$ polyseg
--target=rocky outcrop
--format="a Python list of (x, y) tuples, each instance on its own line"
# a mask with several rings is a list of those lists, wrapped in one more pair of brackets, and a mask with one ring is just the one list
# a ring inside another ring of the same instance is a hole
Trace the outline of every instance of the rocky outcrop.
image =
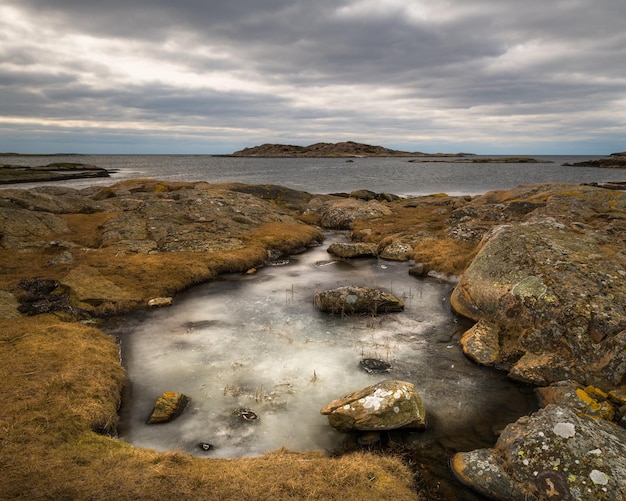
[(479, 362), (504, 368), (512, 378), (538, 385), (545, 385), (555, 381), (570, 379), (607, 389), (626, 383), (626, 291), (623, 247), (626, 240), (626, 197), (625, 193), (579, 187), (565, 191), (557, 188), (520, 223), (495, 226), (486, 236), (481, 250), (461, 278), (451, 297), (451, 303), (456, 311), (481, 323), (463, 337), (463, 348), (467, 355)]
[(329, 424), (336, 429), (344, 432), (373, 430), (378, 431), (398, 429), (423, 429), (426, 424), (426, 414), (423, 403), (414, 385), (405, 381), (387, 380), (362, 389), (352, 394), (333, 401), (321, 409), (321, 414), (328, 416)]
[(566, 163), (562, 164), (565, 166), (582, 167), (614, 168), (626, 168), (626, 152), (622, 152), (618, 153), (614, 153), (607, 157), (604, 157), (597, 159), (578, 162), (572, 164)]
[(12, 165), (8, 164), (0, 165), (0, 184), (8, 184), (34, 182), (69, 180), (70, 179), (85, 179), (105, 177), (110, 177), (110, 172), (106, 169), (92, 165), (79, 163), (65, 162), (59, 162), (41, 166), (32, 166)]
[(374, 200), (366, 202), (358, 199), (350, 198), (345, 199), (333, 200), (324, 203), (320, 208), (316, 208), (315, 211), (320, 214), (320, 225), (324, 228), (340, 230), (344, 230), (351, 229), (354, 222), (358, 220), (369, 220), (391, 215), (392, 213), (391, 209), (379, 202)]
[(549, 405), (531, 416), (522, 418), (505, 428), (493, 449), (481, 449), (469, 452), (457, 453), (451, 461), (452, 470), (462, 482), (490, 498), (506, 501), (525, 501), (529, 499), (590, 500), (588, 501), (626, 499), (626, 430), (601, 419), (593, 418), (565, 406)]
[(314, 304), (321, 311), (336, 314), (373, 314), (403, 311), (404, 307), (404, 303), (393, 294), (376, 289), (365, 287), (348, 286), (314, 293)]
[(414, 156), (415, 153), (401, 151), (389, 149), (385, 147), (347, 141), (348, 142), (330, 143), (317, 143), (307, 146), (299, 146), (280, 144), (265, 144), (258, 146), (246, 148), (226, 156), (243, 157), (383, 157), (398, 156), (403, 157)]
[(189, 398), (182, 393), (176, 392), (164, 392), (157, 398), (152, 412), (148, 420), (148, 424), (157, 424), (170, 422), (182, 414), (189, 402)]
[[(226, 186), (203, 183), (165, 182), (144, 179), (126, 181), (107, 187), (74, 188), (45, 186), (26, 190), (12, 189), (0, 190), (0, 251), (12, 264), (4, 269), (0, 295), (0, 312), (9, 318), (16, 315), (15, 309), (29, 315), (58, 311), (80, 316), (127, 310), (143, 305), (156, 295), (168, 295), (188, 285), (206, 280), (223, 271), (244, 271), (282, 253), (293, 252), (322, 241), (321, 232), (295, 219), (280, 197), (287, 196), (295, 205), (298, 198), (293, 192), (277, 189), (249, 189), (253, 194), (231, 190)], [(15, 288), (21, 279), (36, 280), (48, 276), (60, 285), (56, 290), (37, 299)], [(260, 193), (277, 196), (280, 200), (264, 200)], [(312, 197), (303, 193), (301, 201), (304, 205)]]

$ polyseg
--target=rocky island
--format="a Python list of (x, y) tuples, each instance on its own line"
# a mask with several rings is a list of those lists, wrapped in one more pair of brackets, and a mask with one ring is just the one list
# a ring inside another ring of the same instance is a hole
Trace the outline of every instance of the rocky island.
[(97, 166), (79, 163), (67, 162), (57, 162), (42, 166), (28, 166), (5, 164), (0, 164), (0, 185), (9, 184), (35, 182), (43, 182), (76, 179), (85, 179), (106, 177), (110, 177), (110, 171)]
[(494, 440), (494, 448), (460, 452), (451, 458), (452, 469), (461, 481), (483, 495), (502, 500), (555, 499), (624, 499), (626, 491), (626, 192), (571, 184), (527, 185), (471, 197), (440, 194), (413, 198), (388, 197), (362, 190), (346, 195), (316, 195), (280, 187), (162, 181), (145, 179), (83, 189), (60, 187), (0, 190), (0, 375), (4, 382), (0, 459), (4, 496), (34, 499), (121, 499), (210, 496), (221, 499), (446, 499), (439, 482), (430, 482), (395, 455), (360, 452), (331, 458), (321, 453), (293, 453), (283, 450), (255, 458), (228, 460), (197, 458), (178, 452), (159, 452), (135, 448), (116, 439), (117, 411), (125, 378), (116, 341), (98, 328), (101, 319), (140, 308), (225, 272), (244, 272), (270, 259), (322, 242), (324, 228), (348, 229), (355, 244), (336, 250), (354, 256), (364, 253), (383, 259), (407, 262), (407, 271), (419, 277), (433, 272), (459, 277), (450, 302), (458, 313), (476, 322), (458, 341), (458, 347), (475, 363), (506, 372), (510, 378), (535, 385), (543, 409), (508, 425)]
[(432, 155), (418, 152), (409, 152), (384, 148), (386, 147), (347, 141), (348, 142), (328, 143), (317, 143), (307, 146), (299, 146), (280, 144), (265, 144), (258, 146), (246, 148), (225, 156), (244, 157), (280, 158), (281, 157), (294, 158), (307, 157), (312, 158), (361, 157), (403, 157), (426, 156), (462, 156), (468, 154), (436, 154)]
[(612, 168), (626, 168), (626, 152), (622, 152), (618, 153), (614, 153), (609, 156), (594, 160), (589, 160), (575, 163), (571, 164), (567, 163), (563, 164), (564, 166), (585, 167)]

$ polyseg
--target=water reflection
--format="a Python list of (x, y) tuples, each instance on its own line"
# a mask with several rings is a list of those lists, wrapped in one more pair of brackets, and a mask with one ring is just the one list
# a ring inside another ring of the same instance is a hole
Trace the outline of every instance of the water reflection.
[[(433, 278), (417, 279), (408, 274), (408, 264), (368, 259), (347, 262), (334, 260), (325, 250), (330, 243), (346, 238), (342, 233), (329, 234), (324, 245), (291, 258), (280, 266), (267, 266), (253, 275), (230, 275), (177, 296), (173, 307), (134, 315), (116, 333), (122, 338), (123, 356), (130, 383), (122, 411), (121, 438), (135, 445), (160, 450), (182, 450), (198, 455), (217, 457), (251, 456), (282, 447), (294, 450), (324, 449), (330, 451), (340, 448), (345, 437), (331, 428), (319, 411), (329, 401), (384, 379), (403, 379), (417, 385), (430, 417), (427, 431), (411, 434), (408, 440), (416, 450), (436, 445), (443, 451), (465, 450), (493, 445), (498, 430), (534, 408), (534, 399), (499, 373), (476, 366), (462, 355), (457, 339), (468, 325), (451, 313), (447, 300), (454, 284)], [(345, 285), (372, 286), (391, 291), (405, 301), (406, 311), (382, 316), (341, 317), (322, 314), (313, 307), (313, 292)], [(157, 396), (166, 391), (184, 392), (192, 401), (181, 417), (163, 426), (145, 424)], [(366, 372), (359, 363), (365, 358), (377, 358), (391, 364), (390, 372)], [(242, 419), (242, 412), (250, 411), (259, 419)]]

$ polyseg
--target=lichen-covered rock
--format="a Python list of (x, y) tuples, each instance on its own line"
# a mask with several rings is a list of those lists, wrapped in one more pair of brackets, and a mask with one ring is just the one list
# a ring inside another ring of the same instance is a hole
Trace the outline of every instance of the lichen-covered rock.
[(391, 210), (387, 207), (379, 202), (374, 200), (367, 202), (352, 198), (347, 198), (336, 201), (326, 202), (318, 211), (320, 214), (320, 223), (322, 227), (332, 229), (343, 230), (350, 229), (356, 220), (366, 220), (380, 217), (391, 214)]
[(334, 289), (318, 292), (314, 294), (314, 304), (321, 311), (330, 313), (349, 314), (373, 314), (403, 311), (404, 307), (404, 303), (394, 295), (374, 288), (351, 286), (347, 286)]
[(350, 242), (337, 242), (332, 244), (328, 248), (328, 252), (336, 256), (343, 258), (372, 257), (377, 255), (377, 245), (375, 244), (358, 242), (354, 243)]
[(383, 259), (397, 261), (407, 261), (414, 250), (412, 244), (399, 240), (395, 240), (390, 243), (387, 243), (381, 246), (379, 250), (379, 256)]
[(458, 453), (452, 459), (451, 466), (456, 476), (465, 484), (486, 496), (505, 501), (521, 501), (545, 499), (571, 500), (617, 500), (626, 499), (626, 431), (606, 421), (576, 413), (572, 408), (550, 405), (530, 416), (522, 418), (505, 428), (494, 448)]
[(387, 380), (362, 389), (352, 394), (333, 401), (321, 409), (321, 414), (328, 416), (329, 424), (337, 430), (346, 432), (353, 431), (389, 430), (401, 428), (414, 429), (423, 429), (426, 424), (426, 412), (422, 401), (414, 385), (405, 381)]
[(485, 321), (481, 320), (463, 334), (460, 341), (462, 347), (464, 352), (477, 363), (483, 365), (494, 365), (499, 361), (500, 357), (498, 330), (496, 326)]
[(154, 424), (170, 422), (182, 414), (189, 401), (188, 397), (182, 393), (176, 392), (165, 392), (157, 398), (152, 412), (148, 420), (148, 424)]
[[(543, 199), (542, 204), (535, 203), (532, 217), (523, 223), (496, 227), (492, 230), (475, 259), (463, 274), (451, 297), (451, 304), (457, 312), (472, 319), (485, 322), (497, 331), (499, 350), (491, 364), (507, 369), (511, 378), (539, 385), (546, 385), (559, 380), (571, 379), (606, 389), (622, 384), (626, 379), (626, 277), (625, 256), (620, 252), (626, 239), (626, 194), (586, 187), (571, 187), (567, 190), (543, 187), (532, 194)], [(477, 361), (483, 357), (485, 344), (468, 342), (463, 345), (466, 354)], [(496, 344), (492, 338), (489, 344), (495, 348)]]
[(615, 420), (615, 410), (609, 400), (609, 395), (598, 388), (590, 387), (585, 388), (574, 381), (561, 381), (546, 387), (541, 387), (536, 389), (540, 405), (544, 407), (551, 404), (555, 404), (572, 408), (577, 412), (609, 421)]

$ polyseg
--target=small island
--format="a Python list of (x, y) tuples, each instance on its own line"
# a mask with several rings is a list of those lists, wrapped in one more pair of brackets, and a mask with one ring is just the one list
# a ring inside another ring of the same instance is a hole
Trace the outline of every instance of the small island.
[(612, 168), (626, 168), (626, 152), (622, 152), (618, 153), (614, 153), (606, 157), (594, 160), (590, 160), (578, 162), (572, 164), (568, 163), (564, 163), (563, 166), (582, 167)]
[(430, 154), (419, 152), (410, 152), (386, 148), (382, 146), (372, 145), (350, 141), (334, 143), (317, 143), (307, 146), (302, 146), (279, 144), (266, 144), (242, 149), (231, 154), (221, 156), (229, 157), (294, 158), (306, 157), (311, 158), (344, 158), (375, 157), (414, 157), (465, 156), (470, 154), (462, 153)]
[(67, 162), (57, 162), (42, 166), (27, 166), (7, 164), (0, 164), (0, 185), (5, 184), (36, 182), (44, 182), (77, 179), (85, 179), (105, 177), (110, 177), (110, 171), (106, 169), (96, 166), (87, 164)]

